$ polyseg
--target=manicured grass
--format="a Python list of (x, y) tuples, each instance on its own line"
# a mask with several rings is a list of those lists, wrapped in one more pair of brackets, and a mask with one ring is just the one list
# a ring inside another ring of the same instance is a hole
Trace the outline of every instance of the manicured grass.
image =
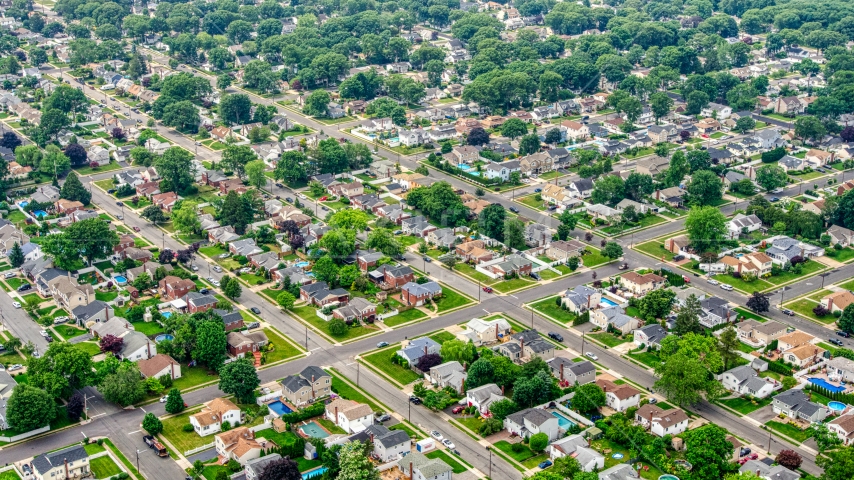
[(182, 377), (173, 381), (173, 387), (181, 390), (185, 390), (209, 382), (218, 380), (218, 376), (216, 373), (210, 372), (204, 367), (200, 366), (188, 367), (182, 364), (181, 369)]
[(534, 285), (536, 282), (520, 277), (501, 281), (493, 285), (493, 287), (497, 292), (504, 293), (510, 292), (528, 287)]
[(547, 298), (549, 299), (542, 300), (531, 305), (532, 308), (537, 311), (567, 325), (571, 325), (573, 321), (577, 318), (576, 314), (567, 310), (564, 310), (558, 306), (554, 298)]
[(15, 278), (10, 278), (5, 280), (9, 285), (12, 289), (17, 290), (21, 285), (25, 284), (29, 285), (31, 283), (21, 278), (13, 277)]
[(108, 456), (102, 456), (90, 460), (90, 467), (95, 479), (107, 479), (122, 472), (121, 468)]
[(86, 330), (74, 327), (70, 325), (58, 325), (53, 327), (65, 341), (75, 337), (86, 334)]
[(607, 263), (612, 260), (601, 254), (599, 249), (595, 248), (596, 247), (587, 246), (588, 253), (582, 256), (582, 261), (583, 265), (589, 268), (593, 268), (600, 265)]
[(209, 257), (214, 258), (221, 254), (228, 253), (227, 249), (220, 247), (216, 245), (210, 246), (199, 248), (199, 252)]
[(375, 401), (354, 387), (349, 383), (345, 381), (337, 373), (331, 372), (332, 378), (332, 390), (342, 398), (369, 405), (373, 411), (380, 411), (384, 409)]
[(667, 222), (667, 220), (657, 215), (646, 215), (637, 222), (623, 225), (616, 225), (604, 228), (601, 230), (604, 232), (611, 235), (618, 235), (625, 231), (635, 229), (640, 229), (659, 224)]
[(227, 473), (230, 473), (227, 467), (219, 465), (213, 464), (215, 465), (209, 465), (204, 468), (202, 475), (206, 480), (215, 480), (220, 471), (223, 471)]
[[(610, 450), (610, 454), (605, 456), (604, 470), (610, 468), (631, 458), (631, 453), (624, 447), (620, 445), (603, 438), (590, 442), (590, 447), (600, 452), (605, 449)], [(643, 479), (650, 480), (656, 480), (665, 473), (650, 463), (644, 462), (644, 467), (649, 467), (648, 471), (642, 469), (638, 472)], [(623, 457), (619, 459), (612, 458), (614, 453), (622, 453)]]
[(538, 201), (536, 198), (539, 194), (535, 194), (517, 198), (515, 201), (536, 210), (545, 211), (544, 203), (545, 203), (542, 199)]
[(433, 299), (439, 313), (446, 312), (453, 309), (472, 304), (474, 302), (467, 297), (452, 289), (444, 285), (441, 298)]
[(108, 302), (114, 300), (118, 295), (118, 291), (114, 291), (106, 292), (96, 291), (95, 295), (97, 300), (102, 300), (100, 301)]
[[(313, 306), (294, 307), (291, 312), (323, 333), (332, 337), (331, 333), (329, 332), (328, 323), (316, 315), (316, 310)], [(348, 328), (344, 335), (339, 337), (333, 337), (340, 341), (351, 340), (371, 333), (379, 329), (372, 325), (368, 326), (360, 325)]]
[(456, 338), (455, 334), (445, 331), (441, 331), (429, 336), (433, 340), (440, 344), (442, 344), (446, 341), (452, 340)]
[(131, 323), (135, 330), (148, 336), (162, 334), (160, 333), (165, 333), (165, 329), (158, 323), (154, 321), (148, 322), (141, 322)]
[(772, 429), (792, 439), (802, 443), (811, 436), (807, 432), (787, 423), (782, 423), (774, 420), (770, 420), (764, 424)]
[(9, 470), (4, 472), (0, 473), (0, 480), (20, 480), (20, 476), (17, 474), (15, 470)]
[(484, 274), (480, 272), (476, 271), (475, 267), (465, 263), (458, 263), (454, 265), (454, 270), (455, 270), (474, 279), (474, 281), (480, 281), (484, 285), (492, 285), (498, 282), (498, 279), (493, 279)]
[(628, 342), (625, 339), (619, 338), (614, 335), (610, 333), (604, 332), (600, 332), (602, 333), (589, 334), (588, 337), (591, 337), (608, 347), (612, 348), (619, 345)]
[(628, 354), (628, 357), (633, 359), (651, 368), (655, 368), (660, 365), (661, 361), (658, 355), (654, 353), (646, 351), (648, 352), (633, 352)]
[(854, 249), (850, 248), (844, 248), (838, 251), (832, 248), (828, 248), (826, 251), (826, 255), (830, 258), (839, 262), (846, 263), (853, 259), (854, 259)]
[(110, 179), (105, 179), (97, 181), (94, 182), (96, 186), (97, 186), (106, 191), (115, 187), (115, 185), (112, 178), (108, 178)]
[(464, 472), (468, 470), (465, 466), (460, 463), (450, 455), (448, 455), (445, 451), (441, 450), (436, 450), (429, 453), (425, 457), (432, 459), (440, 459), (453, 469), (453, 474), (459, 474)]
[(767, 281), (774, 285), (778, 285), (811, 276), (828, 267), (820, 262), (814, 261), (809, 261), (802, 264), (802, 269), (800, 274), (796, 274), (792, 271), (784, 272), (779, 275), (769, 277)]
[(663, 257), (665, 260), (672, 261), (675, 255), (664, 248), (663, 243), (655, 240), (640, 244), (634, 246), (634, 249), (642, 252), (654, 258), (659, 259)]
[(266, 362), (268, 364), (274, 363), (285, 359), (294, 357), (301, 354), (302, 350), (296, 347), (286, 340), (271, 328), (266, 328), (262, 330), (266, 335), (271, 345), (274, 345), (274, 350), (265, 352)]
[(744, 308), (736, 307), (735, 310), (739, 315), (743, 316), (747, 319), (752, 319), (757, 321), (763, 323), (767, 321), (767, 319), (756, 314)]
[(414, 382), (422, 377), (411, 369), (392, 363), (390, 359), (392, 355), (396, 355), (396, 348), (391, 348), (362, 357), (367, 363), (390, 377), (388, 380), (392, 381), (402, 386)]
[(101, 353), (100, 348), (97, 343), (90, 341), (84, 341), (75, 345), (87, 353), (91, 356), (94, 356)]
[(387, 318), (382, 322), (386, 325), (393, 328), (399, 325), (413, 321), (423, 319), (429, 317), (425, 313), (415, 308), (402, 312), (392, 317)]
[(754, 291), (763, 291), (773, 287), (773, 285), (763, 279), (756, 279), (749, 283), (740, 278), (735, 278), (729, 275), (718, 275), (714, 278), (722, 283), (729, 284), (735, 288), (747, 293), (751, 293)]
[(753, 401), (742, 397), (721, 400), (718, 402), (744, 415), (747, 415), (771, 403), (772, 399), (769, 397), (765, 399)]
[(756, 350), (755, 348), (748, 345), (742, 342), (739, 342), (738, 349), (742, 352), (750, 354), (751, 353)]
[(512, 449), (512, 444), (504, 440), (502, 440), (495, 443), (494, 446), (502, 452), (514, 460), (520, 463), (536, 455), (526, 445), (522, 445), (525, 447), (519, 452), (514, 452)]
[[(199, 410), (195, 410), (187, 412), (168, 418), (162, 420), (163, 428), (162, 435), (182, 454), (186, 451), (205, 445), (214, 441), (213, 435), (202, 437), (198, 435), (195, 431), (183, 432), (183, 426), (189, 424), (189, 418), (191, 414), (198, 413)], [(184, 369), (182, 369), (182, 374), (184, 373)]]
[(105, 447), (96, 443), (89, 443), (85, 445), (84, 444), (84, 448), (89, 455), (93, 455), (107, 450), (106, 449)]
[(825, 324), (830, 324), (836, 321), (836, 318), (832, 315), (826, 315), (822, 317), (818, 317), (812, 310), (819, 304), (807, 298), (803, 298), (794, 302), (786, 303), (785, 307), (795, 312), (812, 320)]

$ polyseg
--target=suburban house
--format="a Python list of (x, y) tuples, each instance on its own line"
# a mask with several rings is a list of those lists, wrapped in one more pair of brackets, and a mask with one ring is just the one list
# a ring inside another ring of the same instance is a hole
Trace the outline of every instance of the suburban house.
[(823, 256), (825, 252), (823, 248), (784, 236), (781, 236), (774, 239), (770, 242), (772, 246), (764, 252), (773, 259), (776, 264), (783, 265), (789, 262), (794, 258), (798, 256), (805, 259)]
[(366, 404), (362, 404), (349, 400), (339, 398), (326, 405), (325, 413), (325, 417), (340, 427), (347, 433), (358, 433), (363, 431), (374, 423), (374, 413), (370, 406)]
[(727, 255), (720, 259), (718, 263), (723, 264), (723, 271), (743, 273), (750, 272), (759, 277), (770, 274), (773, 266), (773, 259), (762, 252), (753, 252), (745, 254), (738, 258)]
[(810, 343), (793, 348), (787, 351), (783, 352), (783, 360), (801, 368), (820, 362), (824, 353), (826, 350), (816, 345)]
[(831, 240), (830, 242), (832, 246), (839, 244), (843, 247), (851, 246), (854, 242), (854, 231), (837, 225), (833, 225), (827, 230), (827, 234), (830, 236)]
[(247, 353), (254, 357), (256, 365), (260, 367), (261, 354), (258, 350), (269, 342), (266, 334), (262, 331), (258, 331), (250, 333), (247, 331), (229, 331), (226, 336), (227, 343), (226, 348), (229, 355), (233, 358), (245, 358)]
[(322, 308), (327, 305), (336, 304), (346, 304), (349, 300), (349, 292), (341, 288), (330, 289), (326, 282), (317, 282), (300, 286), (300, 299), (308, 303)]
[(597, 307), (601, 301), (601, 293), (597, 290), (591, 288), (584, 285), (578, 285), (572, 290), (567, 290), (562, 299), (562, 304), (566, 306), (572, 313), (580, 314), (586, 311)]
[(635, 422), (648, 429), (651, 433), (660, 437), (667, 435), (679, 435), (688, 429), (689, 419), (683, 410), (676, 408), (664, 410), (659, 407), (655, 404), (646, 404), (638, 409), (635, 413)]
[(844, 446), (851, 445), (854, 440), (854, 413), (848, 413), (848, 414), (837, 417), (831, 421), (826, 423), (826, 425), (829, 431), (836, 434)]
[(62, 478), (66, 479), (87, 477), (91, 475), (89, 455), (81, 444), (76, 445), (45, 454), (36, 455), (32, 460), (32, 464), (34, 477), (38, 480), (54, 480)]
[(408, 453), (404, 458), (398, 460), (397, 465), (403, 473), (404, 477), (414, 480), (451, 480), (453, 472), (453, 468), (439, 458), (430, 459), (420, 452)]
[(349, 322), (355, 320), (367, 322), (373, 322), (376, 317), (376, 305), (372, 303), (368, 300), (362, 297), (353, 297), (348, 303), (333, 310), (333, 317)]
[(521, 277), (529, 276), (533, 265), (533, 262), (521, 255), (517, 254), (512, 254), (504, 257), (502, 260), (494, 262), (487, 267), (492, 273), (507, 276), (513, 274), (515, 274)]
[(539, 433), (545, 433), (549, 438), (549, 442), (556, 440), (560, 434), (557, 417), (545, 410), (540, 408), (529, 408), (507, 416), (504, 421), (504, 427), (509, 433), (514, 434), (522, 438), (526, 438)]
[(524, 235), (524, 239), (527, 246), (532, 247), (541, 247), (551, 242), (552, 232), (547, 226), (534, 222), (525, 225)]
[(617, 305), (591, 310), (590, 317), (590, 322), (606, 331), (609, 325), (624, 334), (626, 334), (638, 328), (640, 321), (636, 318), (625, 314), (623, 308)]
[(485, 243), (481, 240), (472, 240), (455, 246), (455, 254), (460, 257), (463, 261), (470, 262), (477, 264), (492, 260), (493, 256), (493, 252), (485, 249)]
[(262, 440), (261, 442), (255, 439), (255, 432), (247, 427), (239, 426), (215, 436), (215, 448), (219, 458), (237, 461), (241, 465), (245, 465), (248, 461), (262, 457), (261, 454), (266, 448), (267, 442)]
[(228, 399), (220, 398), (216, 398), (204, 404), (201, 411), (195, 414), (190, 415), (189, 419), (196, 433), (203, 437), (217, 433), (221, 431), (222, 423), (227, 421), (231, 425), (235, 425), (242, 422), (241, 412), (239, 408)]
[(726, 389), (732, 392), (757, 398), (765, 398), (771, 394), (774, 390), (774, 383), (767, 381), (763, 378), (758, 376), (757, 372), (749, 365), (741, 365), (718, 375), (718, 379)]
[(244, 465), (245, 469), (244, 469), (246, 480), (258, 480), (258, 479), (268, 464), (280, 460), (282, 457), (277, 453), (271, 453), (261, 457), (249, 460)]
[(397, 351), (397, 355), (400, 356), (408, 362), (412, 366), (416, 364), (418, 360), (424, 355), (439, 353), (441, 345), (428, 337), (423, 337), (409, 341), (408, 344), (401, 349)]
[(586, 360), (581, 362), (576, 362), (564, 357), (555, 357), (547, 361), (552, 374), (562, 382), (569, 386), (576, 385), (581, 385), (594, 382), (596, 375), (596, 366), (591, 362)]
[(640, 392), (635, 388), (628, 384), (618, 385), (609, 380), (598, 379), (595, 383), (601, 387), (606, 395), (606, 401), (607, 405), (616, 411), (622, 412), (631, 407), (638, 405), (640, 400)]
[(760, 229), (763, 226), (761, 221), (755, 214), (747, 215), (739, 213), (732, 218), (727, 224), (727, 228), (731, 239), (737, 239), (743, 233), (750, 233)]
[(415, 281), (414, 273), (410, 267), (405, 265), (392, 266), (390, 265), (383, 265), (368, 273), (368, 278), (374, 283), (385, 289), (395, 289), (400, 288), (407, 283)]
[(431, 384), (441, 389), (448, 387), (452, 388), (459, 393), (464, 392), (464, 383), (467, 376), (465, 369), (458, 361), (450, 361), (430, 368), (428, 378)]
[(559, 240), (550, 242), (545, 249), (545, 254), (550, 260), (565, 262), (571, 257), (581, 257), (585, 251), (586, 245), (578, 240), (571, 239), (566, 241)]
[(848, 359), (843, 357), (836, 357), (824, 363), (826, 364), (828, 377), (832, 381), (837, 381), (854, 382), (854, 361)]
[(489, 413), (489, 406), (493, 403), (504, 399), (503, 392), (496, 384), (491, 383), (466, 391), (466, 398), (468, 406), (475, 406), (482, 414)]
[(588, 198), (591, 196), (594, 189), (594, 182), (590, 179), (579, 179), (571, 182), (567, 185), (567, 189), (574, 197), (579, 198)]
[(429, 281), (422, 284), (411, 282), (405, 283), (401, 289), (400, 297), (402, 303), (407, 306), (421, 306), (427, 301), (442, 294), (442, 288), (436, 281)]
[(528, 360), (538, 357), (546, 361), (554, 357), (554, 346), (550, 343), (544, 340), (534, 328), (513, 334), (509, 341), (499, 344), (495, 350), (503, 355), (508, 357), (517, 362)]
[(643, 295), (664, 286), (666, 282), (666, 278), (660, 276), (653, 273), (649, 273), (642, 275), (635, 272), (627, 272), (620, 277), (620, 282), (622, 286), (636, 295)]
[(785, 351), (804, 345), (811, 343), (815, 338), (814, 336), (798, 330), (779, 337), (776, 339), (778, 343), (778, 350), (785, 352)]
[(465, 324), (465, 330), (457, 334), (458, 338), (465, 342), (471, 341), (476, 346), (497, 342), (504, 336), (508, 335), (512, 329), (507, 319), (502, 318), (486, 321), (479, 318), (474, 318)]
[(749, 344), (756, 345), (769, 345), (775, 339), (785, 334), (787, 326), (774, 321), (769, 321), (761, 323), (751, 319), (742, 322), (737, 325), (737, 331), (739, 338)]
[(657, 156), (645, 158), (637, 161), (636, 173), (649, 175), (653, 177), (666, 171), (670, 166), (670, 162), (669, 158)]
[(299, 373), (291, 375), (282, 380), (283, 389), (282, 392), (283, 397), (291, 404), (297, 407), (301, 407), (314, 402), (331, 394), (331, 376), (318, 366), (308, 366)]
[(658, 323), (653, 322), (633, 331), (634, 339), (635, 344), (644, 345), (650, 347), (655, 347), (660, 346), (660, 343), (669, 333)]
[(195, 290), (196, 286), (192, 280), (188, 279), (184, 279), (169, 275), (159, 281), (159, 291), (163, 298), (167, 300), (175, 300), (181, 298), (191, 291)]
[(549, 444), (549, 456), (552, 460), (566, 456), (570, 456), (576, 459), (579, 463), (583, 471), (588, 472), (604, 469), (604, 456), (599, 452), (589, 447), (588, 441), (580, 434), (566, 436)]
[(831, 293), (821, 298), (820, 303), (828, 310), (832, 312), (842, 311), (849, 305), (854, 302), (854, 294), (847, 290), (842, 290), (840, 291)]
[(170, 356), (163, 354), (158, 354), (148, 359), (143, 359), (137, 362), (138, 367), (140, 372), (144, 378), (159, 378), (167, 376), (174, 380), (181, 377), (181, 365)]
[(812, 423), (822, 422), (829, 415), (829, 409), (824, 405), (810, 401), (808, 396), (800, 389), (791, 389), (777, 395), (773, 398), (772, 409), (775, 414), (781, 414), (794, 419), (800, 419)]

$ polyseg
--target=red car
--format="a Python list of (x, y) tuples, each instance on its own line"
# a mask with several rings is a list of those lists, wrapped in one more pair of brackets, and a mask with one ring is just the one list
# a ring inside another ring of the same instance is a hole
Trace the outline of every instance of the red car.
[(134, 226), (132, 227), (134, 231), (139, 232), (140, 232), (140, 228), (136, 226)]
[(490, 287), (486, 286), (482, 288), (484, 292), (488, 293), (492, 293), (493, 291), (494, 290)]
[(460, 406), (456, 406), (452, 411), (454, 414), (458, 414), (462, 411), (464, 407)]
[(324, 196), (320, 198), (319, 201), (327, 201), (327, 196)]

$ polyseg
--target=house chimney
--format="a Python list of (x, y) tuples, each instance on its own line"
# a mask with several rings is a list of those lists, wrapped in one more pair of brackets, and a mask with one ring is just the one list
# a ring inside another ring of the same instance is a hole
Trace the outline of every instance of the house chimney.
[(424, 349), (424, 355), (427, 355), (428, 353), (428, 348), (425, 344)]
[(560, 368), (560, 380), (563, 381), (564, 381), (564, 363), (561, 363)]
[(409, 474), (410, 480), (414, 480), (414, 478), (413, 465), (411, 461), (409, 464)]
[(495, 328), (495, 335), (496, 341), (498, 340), (499, 336), (499, 329), (498, 324), (496, 321)]
[(338, 422), (338, 408), (336, 405), (335, 410), (335, 416), (334, 423), (337, 424)]
[(105, 322), (109, 320), (109, 305), (105, 305)]
[(65, 468), (66, 479), (70, 478), (70, 474), (68, 464), (67, 458), (65, 458), (63, 459)]
[(149, 341), (147, 341), (147, 348), (148, 358), (149, 360), (152, 356), (151, 351), (151, 342)]
[(171, 376), (174, 381), (175, 378), (175, 368), (174, 370), (175, 364), (173, 360), (171, 363), (170, 361), (171, 372)]
[(313, 398), (315, 398), (315, 389), (314, 391), (315, 378), (313, 374), (311, 378), (312, 397)]
[(505, 391), (505, 387), (503, 385), (501, 388), (502, 395), (504, 395)]

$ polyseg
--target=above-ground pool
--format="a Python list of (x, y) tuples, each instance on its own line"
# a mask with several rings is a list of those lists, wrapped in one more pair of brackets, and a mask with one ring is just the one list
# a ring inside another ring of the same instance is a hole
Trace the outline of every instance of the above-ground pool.
[(314, 438), (325, 438), (329, 436), (329, 433), (328, 433), (314, 421), (313, 421), (299, 427), (302, 432), (307, 435)]
[(42, 210), (36, 210), (38, 211), (34, 211), (33, 214), (35, 217), (40, 218), (44, 217), (48, 215), (46, 211)]
[(616, 460), (622, 459), (624, 458), (624, 454), (619, 452), (616, 452), (611, 455), (613, 459), (618, 459)]
[(679, 480), (679, 478), (677, 476), (669, 474), (663, 474), (665, 475), (661, 475), (658, 480)]
[(156, 343), (160, 343), (167, 340), (171, 341), (174, 340), (174, 336), (170, 334), (160, 334), (155, 337), (155, 341)]
[(577, 424), (570, 420), (562, 414), (558, 412), (552, 411), (551, 414), (558, 419), (559, 428), (564, 430), (568, 430)]
[(830, 401), (832, 402), (828, 402), (828, 407), (832, 410), (838, 413), (844, 411), (846, 408), (846, 404), (843, 403), (838, 401)]
[(290, 408), (281, 401), (277, 400), (268, 404), (268, 408), (275, 414), (279, 416), (286, 414), (294, 412)]
[(600, 301), (600, 305), (613, 306), (617, 306), (618, 304), (604, 297), (602, 297)]
[(26, 207), (29, 203), (26, 201), (22, 201), (17, 204), (22, 208)]
[(323, 474), (327, 469), (327, 467), (321, 467), (314, 470), (311, 470), (304, 473), (303, 472), (301, 476), (303, 480), (307, 480), (308, 479), (317, 477)]
[(123, 285), (127, 284), (127, 278), (123, 276), (119, 275), (120, 276), (115, 276), (114, 279), (119, 285)]
[(168, 312), (162, 312), (161, 315), (165, 318), (170, 318), (172, 316), (172, 312)]
[(809, 378), (809, 382), (826, 389), (832, 393), (843, 393), (846, 389), (845, 387), (833, 385), (833, 384), (821, 378)]

